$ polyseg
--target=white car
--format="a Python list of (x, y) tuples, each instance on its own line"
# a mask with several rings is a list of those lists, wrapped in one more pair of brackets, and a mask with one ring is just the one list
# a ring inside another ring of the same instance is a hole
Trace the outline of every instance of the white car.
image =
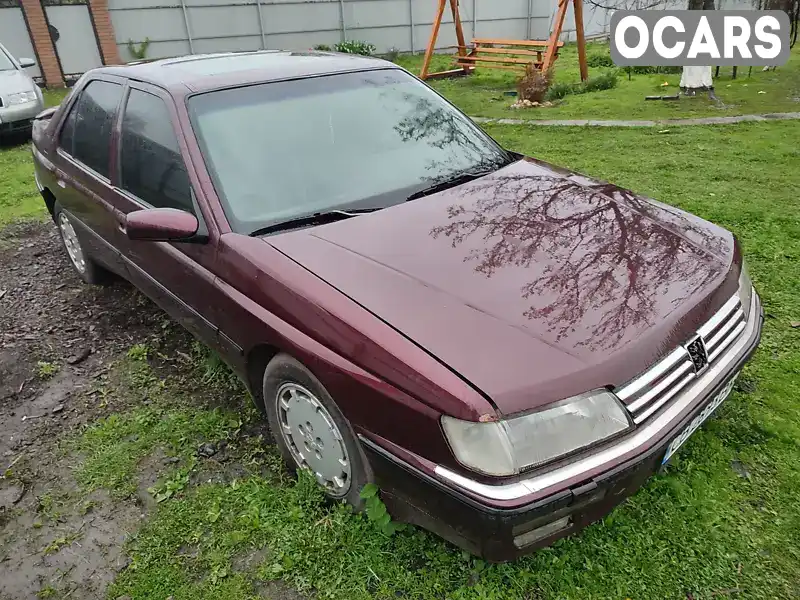
[(44, 109), (43, 95), (40, 89), (24, 69), (36, 65), (34, 60), (27, 58), (15, 59), (1, 43), (0, 45), (0, 136), (20, 132), (31, 132), (33, 118)]

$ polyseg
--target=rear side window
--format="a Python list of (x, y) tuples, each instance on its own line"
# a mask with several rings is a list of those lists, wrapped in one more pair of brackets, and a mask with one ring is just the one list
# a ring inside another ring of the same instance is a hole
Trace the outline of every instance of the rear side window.
[(110, 145), (115, 118), (123, 89), (121, 85), (103, 81), (93, 81), (84, 89), (72, 108), (61, 135), (61, 146), (69, 154), (103, 176), (109, 177), (109, 167)]
[(60, 135), (60, 145), (68, 154), (72, 155), (74, 150), (74, 132), (80, 98), (78, 98), (73, 105), (67, 116)]
[(159, 208), (174, 208), (194, 213), (189, 181), (168, 110), (163, 100), (157, 96), (134, 89), (130, 92), (123, 118), (122, 129), (120, 167), (121, 187), (146, 203)]

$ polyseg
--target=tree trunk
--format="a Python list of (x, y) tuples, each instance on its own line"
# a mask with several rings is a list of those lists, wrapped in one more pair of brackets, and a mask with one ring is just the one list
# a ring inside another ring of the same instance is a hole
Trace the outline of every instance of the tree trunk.
[[(694, 95), (698, 90), (713, 89), (713, 81), (711, 71), (711, 66), (707, 67), (683, 67), (683, 71), (681, 79), (680, 86), (685, 95)], [(688, 4), (687, 8), (690, 10), (715, 10), (715, 5), (714, 0), (688, 0)]]

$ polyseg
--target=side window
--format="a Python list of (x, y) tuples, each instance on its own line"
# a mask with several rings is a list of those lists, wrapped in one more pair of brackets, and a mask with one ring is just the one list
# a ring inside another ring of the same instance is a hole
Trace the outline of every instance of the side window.
[(68, 154), (72, 155), (74, 152), (74, 132), (80, 98), (77, 98), (71, 107), (61, 131), (59, 144)]
[(129, 96), (122, 123), (121, 154), (120, 166), (121, 187), (150, 205), (160, 208), (175, 208), (194, 213), (189, 181), (167, 107), (162, 99), (152, 94), (132, 89)]
[(88, 84), (74, 104), (65, 124), (61, 139), (61, 146), (75, 158), (105, 177), (109, 177), (109, 167), (110, 145), (115, 118), (122, 95), (123, 87), (114, 83), (96, 80)]

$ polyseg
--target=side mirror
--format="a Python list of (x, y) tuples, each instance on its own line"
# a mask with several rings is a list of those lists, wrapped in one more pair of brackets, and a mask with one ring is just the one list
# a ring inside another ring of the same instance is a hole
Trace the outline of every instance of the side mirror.
[(36, 63), (33, 59), (29, 58), (19, 58), (18, 62), (22, 68), (27, 68), (32, 67), (36, 65)]
[(125, 221), (125, 231), (129, 239), (144, 241), (186, 241), (197, 233), (199, 226), (199, 220), (193, 215), (184, 211), (168, 208), (156, 208), (136, 211), (128, 214)]

